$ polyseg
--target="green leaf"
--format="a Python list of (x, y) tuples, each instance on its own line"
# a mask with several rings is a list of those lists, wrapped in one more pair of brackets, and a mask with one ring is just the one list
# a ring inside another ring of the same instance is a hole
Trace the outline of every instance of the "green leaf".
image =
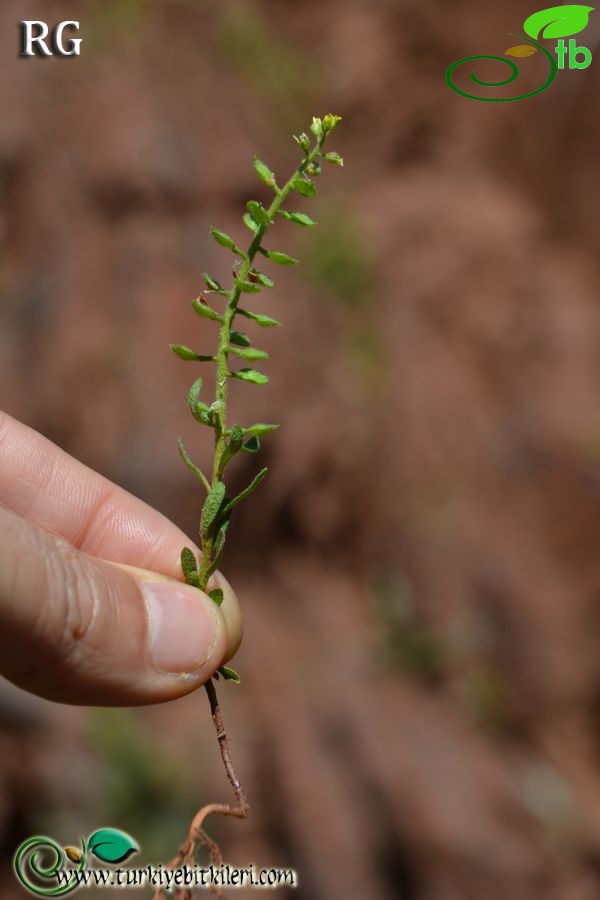
[(587, 6), (574, 4), (561, 5), (539, 11), (527, 18), (523, 26), (526, 34), (535, 39), (541, 37), (549, 39), (560, 38), (577, 34), (587, 27), (589, 19), (589, 13), (595, 8)]
[[(233, 330), (230, 334), (230, 343), (243, 347), (248, 347), (251, 345), (251, 341), (249, 339), (246, 335), (240, 332)], [(239, 309), (238, 312), (242, 312)]]
[(316, 195), (316, 187), (308, 178), (301, 176), (297, 176), (292, 185), (295, 190), (305, 197), (310, 197)]
[(236, 453), (242, 446), (244, 435), (244, 430), (239, 425), (235, 424), (231, 428), (228, 445), (228, 449), (234, 453)]
[(187, 361), (212, 361), (215, 356), (201, 355), (187, 347), (182, 345), (170, 344), (169, 347), (180, 359)]
[(344, 165), (344, 161), (342, 157), (335, 151), (331, 151), (324, 154), (324, 157), (327, 162), (337, 165), (342, 166)]
[(278, 251), (269, 251), (261, 247), (259, 250), (263, 255), (272, 261), (280, 265), (295, 265), (299, 263), (299, 260), (285, 253)]
[(240, 358), (251, 361), (263, 360), (269, 358), (269, 354), (267, 352), (254, 348), (243, 348), (229, 347), (228, 352)]
[(257, 474), (249, 485), (237, 495), (234, 499), (229, 502), (225, 508), (225, 511), (229, 512), (237, 505), (245, 499), (257, 488), (267, 475), (268, 469), (265, 467)]
[(197, 573), (197, 562), (195, 554), (187, 545), (181, 552), (181, 564), (183, 573), (186, 578), (191, 573)]
[(195, 312), (202, 317), (222, 323), (224, 318), (220, 314), (210, 307), (201, 298), (197, 298), (191, 301), (191, 305)]
[(184, 547), (181, 553), (181, 566), (184, 577), (187, 584), (195, 587), (199, 587), (199, 580), (197, 568), (197, 561), (194, 552), (188, 547)]
[(208, 495), (202, 508), (200, 525), (202, 537), (207, 538), (210, 534), (211, 528), (219, 513), (221, 507), (225, 498), (225, 484), (221, 481), (217, 481)]
[(185, 464), (202, 483), (208, 493), (210, 490), (210, 485), (206, 477), (199, 467), (194, 464), (188, 455), (186, 451), (181, 437), (178, 437), (178, 447), (180, 455)]
[(218, 475), (220, 478), (224, 470), (229, 461), (241, 450), (244, 438), (244, 431), (239, 425), (234, 424), (231, 429), (229, 435), (229, 439), (222, 453), (219, 466)]
[(208, 289), (212, 291), (219, 292), (222, 290), (221, 285), (214, 279), (205, 272), (202, 276)]
[(259, 281), (263, 286), (271, 288), (274, 287), (274, 281), (269, 277), (263, 273), (253, 270), (253, 274), (257, 276)]
[(188, 391), (187, 400), (188, 405), (192, 406), (198, 402), (202, 387), (203, 383), (203, 378), (198, 378), (192, 385)]
[(240, 370), (230, 373), (232, 377), (252, 383), (261, 385), (265, 384), (269, 381), (269, 377), (259, 371), (249, 368), (245, 368)]
[(256, 293), (260, 292), (260, 286), (257, 284), (249, 281), (241, 280), (236, 281), (236, 286), (241, 292), (246, 293)]
[(190, 405), (190, 409), (193, 416), (196, 420), (202, 424), (212, 427), (214, 423), (213, 418), (213, 412), (210, 407), (203, 403), (200, 402)]
[(119, 830), (112, 828), (104, 828), (93, 833), (88, 840), (87, 849), (99, 860), (114, 864), (122, 862), (135, 852), (139, 851), (139, 847), (129, 835)]
[(187, 397), (187, 402), (194, 418), (201, 423), (209, 426), (213, 424), (213, 413), (210, 407), (206, 404), (199, 401), (199, 397), (203, 382), (201, 377), (194, 382), (189, 391)]
[(276, 183), (274, 174), (267, 165), (257, 158), (255, 156), (254, 161), (254, 167), (259, 176), (264, 183), (271, 187), (276, 188)]
[(224, 597), (223, 590), (219, 588), (216, 588), (208, 591), (208, 595), (213, 601), (217, 606), (221, 607)]
[(257, 436), (253, 436), (243, 445), (242, 450), (248, 453), (255, 453), (259, 451), (261, 445), (260, 440)]
[(232, 425), (229, 434), (229, 442), (227, 446), (235, 453), (240, 449), (244, 440), (244, 429), (237, 425)]
[(244, 213), (243, 218), (244, 224), (251, 230), (253, 234), (257, 233), (259, 229), (259, 225), (252, 217), (249, 213)]
[(242, 251), (237, 246), (231, 237), (230, 238), (227, 234), (212, 226), (210, 228), (210, 233), (216, 242), (238, 254), (243, 256)]
[(237, 671), (230, 667), (226, 666), (222, 666), (216, 671), (227, 681), (231, 681), (238, 684), (241, 683), (241, 678)]
[(247, 209), (254, 220), (261, 226), (268, 226), (271, 220), (267, 212), (261, 204), (254, 200), (250, 200), (247, 204)]
[(229, 461), (242, 447), (244, 438), (244, 431), (239, 425), (234, 424), (230, 431), (229, 438), (222, 457), (222, 467), (224, 467), (225, 462)]
[(214, 573), (217, 567), (224, 548), (229, 522), (229, 516), (228, 516), (218, 530), (216, 538), (213, 547), (213, 557), (208, 572), (209, 576)]
[(267, 315), (261, 314), (256, 314), (240, 308), (236, 311), (241, 315), (255, 322), (262, 327), (278, 327), (283, 324)]
[(263, 436), (279, 428), (279, 424), (258, 423), (244, 429), (244, 433), (252, 435), (259, 437)]
[(296, 212), (290, 212), (283, 210), (279, 210), (279, 214), (286, 219), (300, 225), (309, 227), (318, 224), (313, 219), (304, 213)]

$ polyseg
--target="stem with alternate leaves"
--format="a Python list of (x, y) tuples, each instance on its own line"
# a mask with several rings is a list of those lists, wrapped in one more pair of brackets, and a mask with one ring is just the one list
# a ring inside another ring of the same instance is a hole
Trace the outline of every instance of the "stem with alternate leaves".
[[(204, 355), (180, 344), (169, 345), (176, 355), (185, 361), (212, 362), (216, 363), (216, 379), (214, 399), (210, 405), (200, 400), (203, 380), (198, 378), (188, 392), (187, 402), (193, 416), (199, 423), (214, 429), (214, 454), (211, 478), (207, 477), (188, 455), (180, 438), (179, 450), (183, 460), (202, 484), (206, 497), (201, 511), (199, 532), (201, 552), (199, 561), (191, 547), (184, 548), (181, 555), (182, 570), (187, 584), (206, 591), (222, 555), (232, 510), (254, 491), (267, 474), (267, 468), (260, 470), (249, 485), (233, 498), (228, 497), (223, 477), (227, 465), (240, 452), (255, 454), (260, 448), (260, 438), (276, 429), (277, 425), (260, 423), (247, 427), (227, 423), (228, 381), (233, 378), (259, 385), (268, 383), (268, 377), (254, 368), (231, 369), (231, 358), (252, 362), (269, 358), (267, 353), (253, 347), (247, 335), (234, 329), (235, 319), (240, 316), (262, 327), (274, 327), (281, 324), (270, 316), (252, 312), (239, 306), (243, 294), (258, 294), (262, 289), (274, 287), (272, 279), (255, 267), (258, 254), (281, 266), (298, 264), (298, 260), (285, 253), (266, 249), (262, 242), (278, 216), (303, 227), (311, 227), (316, 224), (306, 213), (283, 210), (283, 204), (293, 191), (306, 198), (316, 194), (314, 180), (321, 172), (321, 160), (343, 166), (343, 160), (336, 152), (323, 152), (324, 142), (341, 117), (329, 114), (321, 118), (313, 118), (311, 129), (313, 141), (305, 132), (294, 138), (303, 152), (303, 159), (283, 186), (279, 187), (272, 171), (257, 158), (253, 165), (261, 180), (274, 191), (274, 198), (268, 208), (254, 200), (249, 201), (243, 221), (253, 234), (248, 249), (242, 251), (232, 238), (212, 226), (211, 233), (216, 242), (235, 253), (234, 284), (228, 291), (207, 273), (203, 275), (207, 290), (190, 304), (197, 314), (219, 324), (218, 350), (215, 355)], [(204, 807), (194, 817), (185, 840), (170, 867), (195, 864), (197, 848), (202, 845), (207, 846), (212, 863), (218, 865), (224, 862), (219, 847), (207, 834), (203, 827), (206, 817), (214, 813), (241, 818), (247, 817), (248, 805), (244, 792), (233, 766), (213, 679), (240, 681), (237, 671), (222, 665), (205, 686), (225, 770), (236, 799), (236, 804), (211, 804)], [(209, 293), (224, 297), (227, 305), (222, 313), (211, 307), (205, 296)], [(207, 593), (218, 606), (223, 602), (223, 591), (215, 587)], [(179, 889), (175, 895), (178, 900), (190, 900), (190, 889)], [(162, 893), (159, 888), (154, 895), (157, 900)], [(224, 896), (215, 888), (210, 889), (219, 896)]]

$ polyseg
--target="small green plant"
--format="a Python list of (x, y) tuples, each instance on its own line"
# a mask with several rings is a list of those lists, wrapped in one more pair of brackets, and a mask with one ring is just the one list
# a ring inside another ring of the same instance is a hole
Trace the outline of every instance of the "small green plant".
[[(193, 419), (214, 432), (214, 455), (211, 475), (207, 475), (191, 460), (180, 438), (179, 449), (182, 459), (201, 484), (205, 495), (201, 511), (199, 529), (200, 559), (189, 546), (181, 551), (181, 566), (187, 584), (206, 591), (223, 553), (232, 512), (236, 506), (252, 494), (266, 476), (267, 468), (260, 469), (246, 488), (235, 496), (229, 496), (225, 480), (226, 468), (239, 453), (257, 454), (262, 438), (277, 428), (277, 424), (257, 423), (245, 426), (228, 422), (228, 385), (232, 378), (256, 385), (265, 385), (269, 378), (253, 365), (268, 358), (268, 353), (253, 346), (251, 339), (236, 327), (240, 317), (251, 325), (266, 329), (280, 325), (275, 319), (247, 308), (248, 299), (274, 286), (273, 280), (256, 266), (259, 256), (281, 266), (295, 265), (298, 260), (284, 252), (266, 248), (264, 238), (279, 217), (305, 229), (316, 224), (308, 214), (282, 208), (289, 195), (297, 194), (305, 198), (316, 194), (315, 179), (320, 175), (323, 162), (343, 166), (343, 160), (335, 151), (324, 151), (324, 144), (341, 117), (329, 114), (321, 118), (313, 118), (311, 126), (312, 138), (306, 132), (294, 137), (304, 156), (299, 165), (283, 186), (279, 186), (273, 171), (263, 162), (255, 157), (254, 167), (259, 179), (273, 191), (274, 198), (268, 207), (255, 200), (249, 200), (243, 221), (251, 234), (248, 250), (242, 250), (229, 235), (212, 226), (210, 230), (215, 241), (234, 255), (233, 284), (227, 289), (207, 273), (203, 274), (206, 290), (190, 304), (197, 314), (218, 324), (218, 344), (216, 353), (202, 353), (181, 344), (170, 345), (172, 351), (183, 361), (216, 364), (215, 397), (209, 402), (202, 399), (203, 378), (196, 379), (188, 392), (187, 401)], [(213, 863), (222, 861), (220, 849), (202, 828), (206, 816), (215, 813), (245, 818), (249, 806), (232, 764), (213, 679), (205, 684), (225, 768), (236, 797), (237, 805), (211, 804), (200, 810), (193, 820), (187, 837), (172, 865), (193, 864), (197, 845), (207, 845)], [(238, 672), (223, 665), (213, 677), (239, 682)], [(223, 602), (223, 590), (216, 588), (207, 592), (217, 606)], [(220, 311), (207, 300), (208, 294), (223, 300), (225, 305)]]

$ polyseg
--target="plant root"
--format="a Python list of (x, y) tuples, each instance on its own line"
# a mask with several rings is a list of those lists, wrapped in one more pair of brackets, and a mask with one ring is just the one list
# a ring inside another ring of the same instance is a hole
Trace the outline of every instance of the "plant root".
[[(249, 808), (245, 793), (232, 763), (227, 735), (224, 724), (213, 679), (211, 678), (204, 686), (210, 703), (211, 715), (220, 749), (221, 756), (228, 779), (233, 789), (237, 803), (236, 805), (216, 803), (207, 804), (198, 811), (191, 822), (187, 835), (176, 856), (167, 864), (167, 868), (172, 869), (196, 865), (196, 855), (199, 847), (203, 846), (207, 848), (211, 864), (216, 867), (223, 866), (223, 855), (218, 843), (211, 838), (204, 829), (204, 822), (211, 815), (231, 816), (242, 819), (247, 817)], [(178, 889), (174, 896), (176, 900), (192, 900), (192, 890), (186, 887)], [(211, 885), (210, 892), (222, 900), (226, 900), (226, 896), (217, 886)], [(153, 900), (162, 900), (164, 893), (162, 888), (157, 888), (153, 895)]]

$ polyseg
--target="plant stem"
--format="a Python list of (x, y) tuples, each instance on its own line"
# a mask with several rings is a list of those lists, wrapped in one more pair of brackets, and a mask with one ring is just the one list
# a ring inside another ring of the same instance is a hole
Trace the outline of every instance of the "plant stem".
[[(208, 287), (227, 299), (226, 309), (222, 315), (211, 309), (200, 309), (195, 300), (192, 304), (197, 312), (220, 322), (217, 354), (213, 357), (201, 356), (179, 344), (170, 346), (182, 359), (214, 360), (216, 364), (215, 396), (211, 406), (197, 402), (203, 379), (198, 379), (190, 389), (187, 400), (195, 419), (215, 429), (213, 468), (210, 481), (190, 459), (180, 440), (180, 453), (185, 463), (201, 481), (207, 493), (200, 520), (200, 555), (199, 568), (190, 548), (182, 550), (181, 563), (186, 582), (206, 591), (211, 574), (216, 570), (225, 540), (231, 509), (252, 492), (264, 477), (267, 468), (260, 471), (246, 489), (232, 499), (227, 497), (223, 476), (226, 465), (241, 448), (255, 453), (259, 435), (278, 427), (263, 423), (244, 429), (237, 425), (227, 426), (228, 378), (249, 375), (252, 370), (229, 371), (229, 354), (249, 359), (267, 357), (263, 352), (240, 352), (240, 346), (251, 346), (239, 336), (235, 341), (239, 346), (231, 346), (232, 330), (241, 294), (254, 291), (254, 285), (272, 286), (272, 282), (252, 267), (258, 252), (283, 265), (297, 262), (286, 254), (267, 251), (261, 243), (293, 188), (308, 197), (315, 191), (309, 176), (317, 176), (322, 168), (315, 162), (319, 157), (341, 166), (344, 160), (335, 152), (322, 154), (323, 143), (341, 117), (328, 114), (322, 119), (313, 116), (311, 131), (316, 136), (312, 147), (307, 133), (295, 138), (304, 153), (304, 159), (280, 189), (269, 167), (255, 158), (256, 173), (275, 191), (275, 197), (267, 210), (257, 201), (250, 202), (244, 220), (253, 233), (249, 248), (243, 253), (228, 235), (211, 228), (214, 239), (241, 258), (234, 266), (234, 283), (230, 291), (225, 291), (208, 274), (204, 276)], [(237, 804), (211, 803), (197, 812), (175, 859), (169, 864), (170, 868), (195, 864), (197, 849), (202, 845), (207, 848), (211, 862), (218, 867), (223, 863), (221, 849), (204, 829), (205, 819), (213, 814), (246, 818), (249, 808), (244, 791), (233, 765), (213, 679), (239, 680), (236, 671), (222, 665), (205, 686), (223, 764)], [(244, 314), (265, 326), (279, 324), (267, 316), (261, 316), (242, 310)], [(287, 212), (285, 216), (301, 225), (315, 225), (309, 217)], [(191, 900), (192, 890), (182, 886), (176, 891), (175, 900)], [(262, 384), (267, 379), (255, 370), (248, 379)], [(215, 884), (210, 891), (220, 898), (225, 896)], [(211, 592), (211, 598), (218, 603), (223, 591)], [(246, 434), (252, 434), (253, 445), (242, 443)], [(153, 897), (157, 900), (164, 894), (160, 886)]]
[[(241, 287), (236, 283), (229, 295), (229, 299), (219, 331), (219, 344), (216, 356), (216, 378), (214, 410), (215, 414), (215, 437), (214, 458), (211, 485), (213, 488), (221, 478), (223, 471), (223, 458), (227, 445), (227, 404), (228, 380), (230, 376), (228, 358), (232, 328), (241, 294)], [(320, 155), (323, 139), (316, 139), (315, 144), (301, 164), (293, 173), (282, 188), (277, 188), (276, 195), (267, 211), (269, 223), (259, 226), (243, 259), (236, 281), (246, 281), (264, 237), (272, 224), (284, 201), (293, 189), (295, 180), (304, 174), (308, 166)], [(199, 572), (199, 587), (205, 591), (209, 579), (214, 539), (201, 537), (202, 555)]]
[[(200, 810), (192, 823), (187, 839), (180, 852), (179, 861), (194, 859), (196, 840), (208, 845), (212, 861), (218, 863), (222, 860), (219, 848), (208, 836), (202, 826), (206, 816), (215, 813), (245, 818), (248, 812), (248, 805), (244, 791), (233, 765), (213, 679), (211, 677), (204, 685), (208, 698), (222, 758), (227, 777), (233, 789), (237, 802), (235, 807), (223, 804), (213, 804)], [(219, 344), (216, 356), (216, 380), (214, 409), (215, 413), (215, 444), (211, 488), (221, 479), (224, 467), (223, 459), (227, 446), (227, 388), (230, 375), (228, 361), (231, 333), (242, 289), (237, 282), (229, 295), (229, 300), (219, 332)], [(322, 139), (317, 139), (316, 143), (282, 188), (277, 188), (276, 195), (267, 211), (268, 223), (259, 226), (243, 259), (236, 281), (246, 281), (264, 237), (285, 200), (294, 187), (294, 182), (321, 153)], [(198, 576), (200, 589), (206, 590), (212, 563), (214, 541), (213, 537), (203, 538), (201, 533), (201, 544), (202, 554)]]

